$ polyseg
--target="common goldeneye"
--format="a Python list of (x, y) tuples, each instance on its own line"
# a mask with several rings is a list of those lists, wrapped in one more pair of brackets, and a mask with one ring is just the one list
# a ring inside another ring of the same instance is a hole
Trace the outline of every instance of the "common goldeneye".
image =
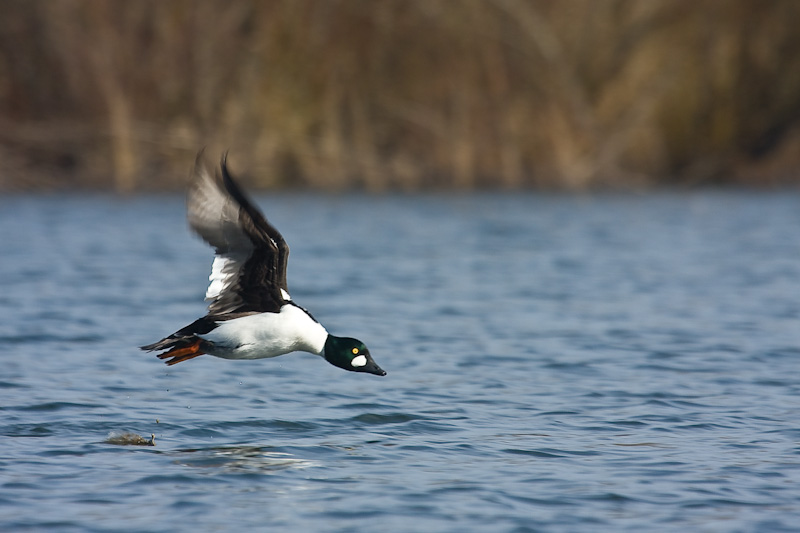
[(157, 356), (172, 365), (206, 354), (228, 359), (254, 359), (274, 357), (295, 351), (304, 351), (322, 356), (331, 364), (349, 371), (366, 372), (382, 376), (387, 374), (374, 361), (364, 343), (354, 338), (332, 336), (308, 311), (295, 303), (289, 295), (286, 277), (289, 248), (282, 236), (266, 219), (237, 185), (228, 171), (224, 153), (218, 171), (212, 176), (205, 164), (202, 151), (197, 155), (187, 202), (189, 224), (194, 231), (216, 250), (205, 298), (211, 301), (206, 315), (158, 342), (140, 347), (147, 351), (163, 351)]

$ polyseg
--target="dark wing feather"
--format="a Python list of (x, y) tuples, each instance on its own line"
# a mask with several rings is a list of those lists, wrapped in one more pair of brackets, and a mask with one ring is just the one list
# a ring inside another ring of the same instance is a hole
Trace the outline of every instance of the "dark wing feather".
[[(289, 247), (278, 230), (270, 224), (260, 211), (256, 208), (231, 177), (228, 171), (226, 162), (227, 154), (223, 154), (220, 167), (223, 182), (227, 191), (240, 205), (240, 220), (241, 226), (254, 243), (262, 243), (264, 250), (260, 250), (263, 259), (270, 264), (270, 272), (274, 277), (279, 287), (288, 293), (288, 288), (286, 279), (289, 251)], [(268, 251), (272, 257), (268, 259), (263, 252)]]
[(206, 297), (212, 301), (209, 307), (209, 314), (220, 315), (246, 312), (277, 312), (288, 296), (286, 273), (289, 249), (283, 238), (246, 196), (231, 177), (227, 169), (226, 158), (223, 154), (220, 166), (220, 173), (213, 176), (205, 166), (201, 152), (198, 156), (194, 171), (194, 180), (188, 194), (187, 205), (189, 223), (193, 230), (215, 249), (216, 255), (210, 278), (211, 282)]

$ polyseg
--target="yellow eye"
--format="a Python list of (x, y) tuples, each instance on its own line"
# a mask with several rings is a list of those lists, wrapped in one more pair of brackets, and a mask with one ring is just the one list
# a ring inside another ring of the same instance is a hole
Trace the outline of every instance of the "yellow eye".
[(354, 355), (359, 353), (359, 349), (354, 347), (353, 349), (352, 347), (352, 352)]

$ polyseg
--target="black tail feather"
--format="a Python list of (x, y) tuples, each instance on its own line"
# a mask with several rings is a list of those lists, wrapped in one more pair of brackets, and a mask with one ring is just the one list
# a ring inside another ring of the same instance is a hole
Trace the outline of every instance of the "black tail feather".
[(181, 348), (190, 345), (198, 339), (194, 336), (182, 337), (184, 336), (179, 337), (172, 335), (157, 342), (148, 345), (140, 346), (140, 349), (147, 351), (158, 351), (176, 348)]
[(183, 348), (194, 344), (198, 339), (197, 335), (202, 335), (208, 333), (217, 327), (217, 321), (210, 317), (206, 316), (197, 320), (167, 337), (157, 342), (147, 345), (141, 346), (140, 349), (147, 351), (156, 351), (179, 348)]

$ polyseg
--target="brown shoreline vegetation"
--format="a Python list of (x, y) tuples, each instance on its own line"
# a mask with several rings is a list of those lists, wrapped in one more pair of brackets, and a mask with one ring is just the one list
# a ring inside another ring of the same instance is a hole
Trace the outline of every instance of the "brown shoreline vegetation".
[(123, 192), (182, 188), (199, 147), (214, 155), (229, 147), (233, 169), (243, 171), (249, 187), (335, 190), (522, 189), (586, 190), (708, 185), (797, 186), (800, 180), (800, 3), (794, 0), (449, 0), (5, 0), (0, 25), (0, 190), (98, 188)]

